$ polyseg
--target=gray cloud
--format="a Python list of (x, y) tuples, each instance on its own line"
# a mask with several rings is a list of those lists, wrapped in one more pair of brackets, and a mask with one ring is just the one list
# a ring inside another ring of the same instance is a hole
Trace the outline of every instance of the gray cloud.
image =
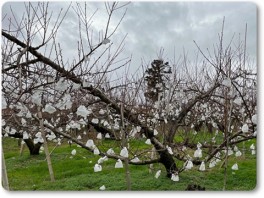
[(124, 31), (129, 33), (128, 42), (131, 44), (129, 48), (134, 49), (135, 56), (155, 57), (157, 51), (163, 46), (170, 56), (172, 56), (174, 46), (177, 53), (181, 53), (183, 47), (191, 54), (197, 50), (192, 40), (194, 40), (200, 45), (202, 49), (211, 48), (218, 42), (218, 34), (221, 30), (223, 18), (225, 16), (225, 27), (224, 34), (226, 43), (229, 43), (234, 33), (239, 34), (239, 33), (244, 34), (246, 22), (248, 25), (248, 53), (254, 58), (256, 55), (256, 8), (255, 4), (249, 3), (209, 2), (194, 2), (190, 3), (178, 2), (136, 2), (130, 6), (126, 19), (121, 27)]
[[(132, 2), (128, 7), (127, 13), (117, 32), (111, 40), (117, 45), (126, 34), (128, 34), (127, 38), (125, 42), (126, 47), (122, 56), (126, 57), (133, 53), (133, 67), (138, 67), (141, 63), (141, 59), (145, 58), (148, 62), (153, 60), (162, 46), (165, 50), (165, 58), (172, 59), (174, 48), (176, 52), (176, 57), (182, 54), (183, 46), (192, 59), (197, 50), (193, 42), (194, 39), (204, 51), (208, 48), (212, 50), (214, 44), (218, 43), (218, 34), (220, 33), (223, 19), (225, 16), (225, 31), (224, 29), (225, 45), (229, 42), (235, 32), (236, 36), (235, 41), (239, 40), (237, 35), (241, 34), (241, 39), (244, 38), (245, 25), (248, 24), (247, 39), (247, 49), (251, 58), (256, 59), (257, 9), (255, 4), (246, 2)], [(59, 41), (64, 48), (65, 58), (73, 57), (77, 54), (78, 24), (77, 16), (71, 9), (61, 27), (58, 36)], [(96, 32), (103, 30), (106, 23), (106, 14), (105, 7), (103, 2), (87, 2), (90, 15), (98, 8), (98, 13), (94, 16), (92, 25)], [(3, 11), (2, 17), (6, 13), (10, 15), (9, 6), (12, 6), (18, 18), (22, 16), (21, 11), (24, 4), (16, 2), (5, 3), (2, 9)], [(70, 2), (51, 2), (50, 6), (52, 10), (59, 10), (62, 6), (65, 10)], [(111, 23), (113, 27), (117, 24), (124, 10), (119, 11), (113, 17)], [(3, 26), (7, 25), (3, 21)]]

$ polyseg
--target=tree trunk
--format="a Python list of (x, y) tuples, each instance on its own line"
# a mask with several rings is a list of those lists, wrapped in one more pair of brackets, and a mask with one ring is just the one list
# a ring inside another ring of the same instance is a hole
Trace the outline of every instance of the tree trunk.
[(29, 149), (30, 153), (30, 155), (39, 155), (40, 148), (42, 144), (40, 143), (34, 144), (32, 139), (25, 139), (24, 141)]
[(164, 165), (166, 169), (167, 174), (168, 175), (166, 176), (170, 178), (173, 173), (177, 173), (178, 171), (178, 169), (174, 161), (173, 157), (163, 145), (154, 137), (153, 138), (152, 136), (151, 141), (154, 146), (160, 157), (160, 163)]
[(178, 169), (171, 154), (169, 154), (167, 150), (163, 150), (165, 151), (160, 151), (158, 152), (160, 156), (160, 163), (161, 163), (165, 166), (167, 173), (167, 177), (169, 177), (170, 178), (173, 173), (177, 173), (178, 171)]
[[(34, 144), (33, 140), (31, 139), (24, 139), (23, 141), (25, 142), (30, 152), (30, 155), (39, 155), (40, 147), (43, 145), (40, 143)], [(20, 138), (22, 142), (23, 135), (20, 133), (16, 133), (14, 134), (9, 134), (10, 137), (19, 138)]]

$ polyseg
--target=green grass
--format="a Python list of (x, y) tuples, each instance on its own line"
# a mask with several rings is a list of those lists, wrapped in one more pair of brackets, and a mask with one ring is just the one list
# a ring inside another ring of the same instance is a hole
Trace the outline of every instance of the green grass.
[[(115, 161), (110, 159), (102, 164), (103, 171), (94, 173), (93, 168), (99, 157), (92, 154), (85, 150), (74, 145), (71, 146), (64, 144), (58, 147), (54, 150), (51, 156), (56, 181), (52, 183), (50, 180), (44, 153), (42, 153), (38, 156), (30, 156), (26, 148), (21, 156), (19, 156), (19, 148), (17, 144), (17, 140), (9, 138), (2, 138), (3, 147), (9, 182), (11, 190), (26, 190), (30, 191), (35, 190), (67, 190), (98, 191), (100, 186), (105, 185), (107, 190), (117, 191), (120, 190), (126, 190), (126, 182), (124, 169), (114, 169)], [(215, 168), (211, 169), (207, 168), (205, 172), (199, 172), (197, 167), (181, 173), (179, 182), (174, 182), (167, 178), (165, 170), (163, 166), (159, 164), (154, 164), (155, 172), (149, 173), (148, 166), (141, 166), (129, 165), (131, 176), (132, 190), (141, 191), (156, 190), (184, 191), (188, 184), (194, 183), (205, 187), (208, 191), (218, 190), (222, 190), (223, 186), (224, 169), (219, 167), (221, 162)], [(228, 171), (227, 190), (253, 190), (256, 185), (256, 155), (251, 155), (249, 151), (246, 151), (246, 155), (238, 158), (234, 157), (230, 157), (228, 167)], [(109, 146), (113, 147), (116, 153), (118, 153), (118, 144), (109, 140), (99, 144), (101, 149), (106, 150)], [(139, 149), (151, 148), (150, 146), (135, 140), (130, 142), (130, 146), (135, 146)], [(231, 166), (237, 162), (240, 170), (232, 172)], [(158, 169), (162, 170), (161, 176), (157, 179), (153, 176)], [(250, 140), (244, 144), (248, 148), (256, 140)], [(77, 149), (77, 154), (72, 157), (71, 154), (72, 149)], [(54, 144), (49, 144), (50, 151), (54, 148)]]

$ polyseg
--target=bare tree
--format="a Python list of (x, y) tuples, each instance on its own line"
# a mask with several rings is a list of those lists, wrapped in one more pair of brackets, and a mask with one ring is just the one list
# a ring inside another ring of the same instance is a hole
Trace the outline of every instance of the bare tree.
[[(148, 95), (155, 98), (150, 105), (144, 95), (148, 89), (144, 82), (147, 77), (146, 71), (151, 71), (143, 66), (141, 72), (130, 75), (128, 69), (132, 58), (118, 59), (125, 46), (125, 36), (114, 49), (111, 39), (125, 16), (127, 4), (113, 2), (104, 4), (107, 14), (105, 29), (96, 35), (91, 27), (91, 21), (96, 11), (89, 16), (86, 2), (82, 6), (79, 2), (72, 8), (78, 19), (78, 27), (77, 56), (71, 61), (65, 61), (63, 51), (57, 37), (60, 26), (71, 8), (71, 3), (65, 12), (60, 12), (55, 23), (51, 26), (48, 4), (26, 4), (26, 16), (19, 22), (10, 22), (9, 29), (2, 29), (2, 47), (4, 55), (2, 62), (2, 82), (4, 99), (6, 103), (4, 116), (6, 123), (5, 130), (9, 136), (16, 135), (26, 141), (35, 143), (33, 149), (41, 142), (35, 136), (39, 129), (38, 125), (41, 119), (35, 115), (38, 111), (36, 106), (42, 106), (43, 124), (47, 133), (46, 139), (63, 138), (71, 140), (90, 152), (94, 152), (94, 148), (87, 145), (70, 132), (79, 132), (91, 127), (96, 131), (123, 140), (121, 147), (125, 147), (130, 138), (134, 138), (138, 135), (146, 139), (146, 143), (151, 144), (158, 156), (153, 159), (146, 155), (146, 151), (140, 152), (130, 147), (130, 158), (100, 150), (98, 155), (126, 162), (128, 189), (130, 189), (129, 173), (128, 164), (141, 165), (160, 163), (164, 166), (168, 177), (176, 176), (187, 167), (185, 163), (182, 168), (176, 166), (175, 160), (187, 161), (192, 160), (195, 165), (199, 165), (203, 162), (208, 163), (220, 158), (218, 153), (246, 140), (255, 138), (256, 124), (251, 119), (256, 113), (256, 88), (248, 95), (242, 89), (248, 89), (249, 85), (256, 83), (256, 75), (244, 68), (239, 61), (241, 46), (234, 50), (231, 49), (231, 43), (224, 49), (223, 44), (223, 29), (213, 57), (204, 53), (196, 43), (199, 53), (203, 55), (202, 70), (198, 69), (198, 61), (194, 67), (190, 67), (186, 55), (176, 63), (170, 64), (164, 63), (171, 66), (170, 76), (167, 80), (169, 86), (165, 86), (163, 82), (159, 82), (164, 89), (156, 89), (162, 96), (157, 98), (156, 93)], [(201, 128), (205, 122), (209, 131), (222, 130), (225, 134), (221, 142), (197, 142), (193, 129)], [(111, 20), (114, 14), (121, 9), (123, 12), (118, 23), (111, 27)], [(244, 110), (240, 112), (235, 105), (231, 108), (229, 104), (231, 100), (235, 100), (237, 96)], [(124, 70), (121, 78), (113, 79), (112, 75)], [(195, 151), (194, 159), (187, 155), (186, 148), (190, 152)], [(250, 119), (247, 123), (242, 122), (240, 118), (246, 113), (245, 119)], [(243, 124), (251, 125), (248, 130), (240, 129)], [(183, 136), (183, 142), (174, 141), (177, 136)], [(203, 148), (207, 154), (204, 158), (201, 154)], [(41, 41), (37, 42), (37, 34)], [(40, 24), (37, 29), (34, 24)], [(135, 160), (137, 156), (143, 159)], [(231, 96), (227, 96), (232, 89)], [(158, 83), (151, 84), (156, 87)], [(225, 92), (227, 97), (222, 97)], [(198, 123), (198, 127), (193, 126)], [(27, 134), (27, 138), (22, 137)]]

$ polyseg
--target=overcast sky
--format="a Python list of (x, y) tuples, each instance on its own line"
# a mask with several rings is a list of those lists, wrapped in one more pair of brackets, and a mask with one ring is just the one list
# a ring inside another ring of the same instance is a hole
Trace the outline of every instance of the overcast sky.
[[(199, 45), (203, 49), (209, 48), (210, 51), (218, 41), (218, 33), (220, 33), (223, 19), (225, 16), (225, 23), (224, 38), (227, 44), (235, 33), (236, 36), (234, 41), (237, 41), (239, 33), (243, 39), (244, 37), (246, 23), (248, 27), (247, 34), (247, 48), (250, 58), (256, 59), (257, 18), (257, 8), (254, 3), (244, 2), (176, 2), (133, 2), (126, 6), (127, 10), (125, 17), (116, 33), (111, 41), (116, 44), (127, 34), (125, 50), (122, 55), (123, 57), (133, 55), (132, 67), (138, 67), (141, 63), (142, 57), (146, 62), (150, 62), (156, 58), (161, 47), (164, 47), (164, 58), (167, 60), (173, 60), (174, 48), (176, 57), (183, 53), (183, 47), (188, 54), (191, 60), (197, 51), (193, 41), (194, 39)], [(74, 11), (70, 10), (61, 27), (58, 37), (62, 45), (66, 50), (63, 52), (69, 57), (73, 56), (76, 52), (76, 45), (78, 33), (78, 22), (77, 17)], [(98, 8), (97, 12), (93, 19), (93, 28), (99, 31), (104, 29), (106, 22), (106, 14), (105, 7), (103, 2), (88, 2), (90, 14)], [(2, 12), (2, 16), (7, 13), (10, 13), (9, 7), (12, 6), (18, 18), (22, 15), (23, 3), (11, 2), (3, 5)], [(50, 9), (57, 10), (61, 7), (66, 8), (70, 2), (51, 2)], [(125, 9), (125, 7), (116, 13), (112, 20), (112, 26), (116, 25)], [(75, 6), (75, 2), (71, 5)]]

